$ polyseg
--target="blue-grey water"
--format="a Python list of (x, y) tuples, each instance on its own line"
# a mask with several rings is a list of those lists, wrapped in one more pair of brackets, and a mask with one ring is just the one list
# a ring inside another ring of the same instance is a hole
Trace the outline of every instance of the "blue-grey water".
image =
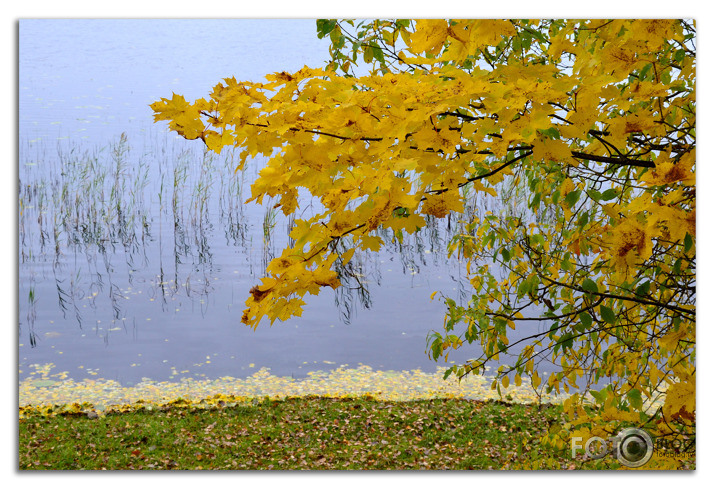
[[(225, 77), (257, 81), (266, 73), (322, 66), (328, 57), (327, 42), (317, 39), (314, 20), (22, 20), (19, 24), (19, 289), (19, 357), (20, 378), (32, 371), (32, 365), (51, 363), (78, 380), (92, 375), (131, 384), (144, 377), (161, 380), (195, 377), (246, 376), (263, 366), (276, 374), (300, 377), (311, 370), (365, 364), (377, 369), (435, 369), (425, 352), (426, 338), (432, 330), (441, 330), (445, 305), (429, 297), (435, 290), (458, 297), (466, 283), (458, 262), (446, 260), (443, 226), (408, 243), (402, 253), (389, 251), (361, 257), (369, 299), (355, 293), (324, 291), (317, 297), (309, 296), (303, 315), (282, 323), (263, 324), (255, 331), (239, 323), (246, 296), (262, 275), (264, 263), (286, 243), (288, 220), (266, 214), (266, 206), (244, 205), (259, 160), (243, 174), (233, 174), (230, 152), (215, 158), (205, 156), (200, 143), (183, 141), (153, 122), (150, 103), (176, 92), (191, 100), (208, 95), (215, 84)], [(112, 181), (121, 187), (122, 211), (113, 206)], [(475, 356), (478, 350), (465, 351), (449, 358), (453, 362)]]

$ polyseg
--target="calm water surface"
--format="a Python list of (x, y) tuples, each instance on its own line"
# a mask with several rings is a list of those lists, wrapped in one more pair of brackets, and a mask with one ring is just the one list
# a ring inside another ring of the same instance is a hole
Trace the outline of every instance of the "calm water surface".
[[(265, 366), (275, 374), (300, 377), (312, 370), (364, 364), (377, 369), (436, 369), (425, 353), (426, 336), (443, 325), (443, 304), (428, 297), (437, 289), (458, 298), (465, 285), (459, 264), (444, 257), (446, 229), (438, 226), (407, 242), (403, 250), (363, 256), (360, 263), (369, 294), (346, 290), (308, 296), (304, 316), (253, 331), (239, 322), (248, 290), (260, 280), (266, 262), (285, 245), (290, 219), (270, 213), (270, 206), (243, 205), (260, 162), (234, 176), (231, 155), (205, 156), (202, 146), (178, 139), (153, 122), (148, 104), (177, 92), (190, 100), (206, 96), (222, 77), (259, 81), (264, 73), (325, 65), (328, 44), (316, 38), (314, 20), (21, 20), (19, 32), (19, 326), (20, 379), (32, 371), (32, 365), (51, 363), (77, 380), (94, 376), (132, 384), (145, 377), (155, 380), (223, 376), (244, 377)], [(473, 350), (449, 359), (457, 362), (477, 353)]]

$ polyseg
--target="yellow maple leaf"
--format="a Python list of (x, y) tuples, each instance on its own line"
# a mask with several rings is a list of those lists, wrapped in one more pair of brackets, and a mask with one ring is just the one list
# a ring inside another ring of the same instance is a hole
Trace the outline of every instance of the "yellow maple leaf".
[(639, 41), (645, 43), (650, 50), (657, 51), (661, 48), (666, 39), (672, 39), (675, 23), (674, 19), (639, 19), (634, 21), (629, 25), (632, 36), (632, 41)]
[(623, 269), (634, 266), (637, 259), (646, 260), (651, 256), (653, 248), (652, 240), (653, 236), (652, 230), (648, 228), (645, 224), (640, 223), (635, 217), (631, 217), (622, 221), (611, 231), (611, 235), (606, 240), (606, 245), (604, 248), (610, 255), (616, 269)]
[(447, 21), (442, 19), (425, 19), (416, 21), (416, 30), (410, 37), (410, 44), (409, 48), (412, 53), (417, 54), (427, 52), (435, 55), (440, 52), (448, 35), (449, 25)]
[(665, 350), (673, 351), (677, 348), (679, 341), (687, 337), (688, 335), (688, 328), (682, 327), (676, 331), (672, 331), (662, 337), (660, 343)]
[(681, 182), (686, 185), (695, 185), (695, 174), (693, 171), (695, 159), (695, 155), (693, 151), (688, 152), (675, 162), (671, 159), (667, 151), (662, 151), (655, 161), (655, 168), (649, 172), (647, 172), (640, 178), (643, 182), (649, 185), (665, 185), (677, 182)]
[(379, 250), (384, 242), (382, 238), (378, 236), (363, 235), (360, 239), (360, 245), (363, 250), (369, 249), (373, 251), (379, 251)]
[(477, 47), (484, 45), (495, 46), (502, 40), (502, 36), (509, 36), (515, 34), (515, 29), (511, 22), (497, 19), (493, 20), (484, 20), (475, 21), (475, 26), (470, 32), (470, 47), (474, 46)]
[(613, 76), (617, 78), (625, 78), (633, 70), (638, 61), (635, 52), (629, 44), (624, 42), (620, 43), (610, 42), (604, 48), (602, 54), (602, 61), (603, 65), (608, 67), (608, 69), (613, 71)]
[(646, 133), (656, 126), (655, 122), (652, 118), (645, 115), (640, 115), (630, 114), (625, 117), (620, 117), (610, 120), (608, 129), (614, 141), (624, 141), (628, 138), (629, 134), (638, 133)]
[(428, 194), (422, 205), (421, 211), (426, 214), (429, 214), (439, 218), (442, 218), (448, 215), (451, 211), (458, 212), (463, 212), (463, 202), (458, 192), (454, 190), (452, 191), (443, 192), (436, 195), (432, 194)]
[(232, 145), (234, 141), (230, 131), (225, 130), (220, 134), (214, 131), (210, 131), (206, 133), (204, 141), (209, 149), (219, 154), (224, 146)]
[(677, 242), (683, 241), (687, 232), (694, 239), (696, 235), (696, 222), (695, 209), (687, 210), (673, 206), (661, 205), (657, 202), (647, 208), (651, 213), (647, 221), (652, 227), (660, 229), (660, 234), (665, 238)]
[(663, 411), (666, 421), (670, 421), (676, 419), (694, 421), (695, 413), (695, 381), (694, 377), (677, 383), (670, 386), (666, 394), (666, 398), (663, 407)]
[(538, 161), (550, 161), (568, 163), (576, 161), (572, 157), (571, 150), (566, 143), (560, 140), (555, 140), (540, 138), (538, 141), (534, 143), (533, 152), (534, 159)]

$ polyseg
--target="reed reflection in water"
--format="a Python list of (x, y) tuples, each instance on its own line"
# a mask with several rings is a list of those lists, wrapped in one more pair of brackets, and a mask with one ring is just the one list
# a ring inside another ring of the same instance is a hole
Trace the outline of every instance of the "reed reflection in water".
[[(292, 371), (306, 362), (323, 360), (352, 344), (355, 348), (336, 363), (350, 360), (379, 366), (396, 357), (395, 368), (432, 367), (424, 352), (426, 335), (442, 323), (442, 305), (427, 299), (435, 289), (466, 301), (471, 293), (457, 258), (447, 258), (447, 245), (454, 232), (464, 232), (463, 220), (492, 210), (493, 203), (468, 194), (465, 215), (442, 220), (428, 219), (427, 227), (399, 241), (387, 231), (380, 231), (387, 247), (379, 253), (357, 252), (350, 264), (338, 270), (343, 287), (309, 300), (304, 317), (275, 326), (269, 333), (252, 332), (239, 323), (247, 291), (260, 279), (268, 262), (290, 243), (289, 233), (295, 220), (321, 211), (319, 200), (303, 195), (297, 213), (284, 217), (267, 198), (263, 205), (245, 204), (262, 162), (256, 160), (243, 171), (234, 171), (236, 163), (230, 151), (219, 156), (196, 145), (154, 144), (137, 149), (124, 133), (107, 147), (88, 150), (58, 145), (57, 154), (22, 152), (19, 192), (19, 242), (20, 298), (21, 366), (49, 361), (73, 370), (86, 363), (127, 378), (145, 377), (160, 378), (212, 364), (213, 373), (234, 372), (237, 365), (279, 366), (287, 362)], [(274, 342), (275, 350), (265, 347), (261, 358), (250, 357), (256, 352), (246, 334)], [(378, 297), (395, 309), (396, 317), (381, 309), (369, 316)], [(315, 329), (311, 337), (296, 336), (285, 329)], [(397, 348), (387, 340), (396, 335), (412, 341)], [(141, 375), (124, 373), (128, 365), (141, 367)], [(295, 347), (292, 354), (275, 335), (286, 334), (282, 341)], [(211, 350), (221, 350), (225, 361), (216, 360)], [(370, 324), (355, 323), (358, 316)]]

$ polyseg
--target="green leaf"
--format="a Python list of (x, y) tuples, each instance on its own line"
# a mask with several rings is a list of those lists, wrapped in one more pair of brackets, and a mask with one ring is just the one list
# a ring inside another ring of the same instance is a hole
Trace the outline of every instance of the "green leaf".
[(693, 245), (693, 241), (692, 236), (688, 233), (686, 233), (684, 240), (684, 251), (687, 253), (691, 249)]
[(508, 324), (508, 320), (503, 317), (498, 316), (494, 318), (494, 323), (495, 325), (500, 331), (505, 332)]
[(639, 296), (645, 296), (649, 294), (651, 285), (650, 281), (648, 281), (641, 283), (636, 289), (635, 293)]
[(661, 81), (664, 85), (669, 85), (672, 81), (670, 69), (664, 69), (666, 70), (662, 71), (660, 75)]
[(530, 289), (530, 283), (526, 280), (524, 280), (519, 283), (519, 285), (517, 289), (517, 294), (518, 298), (520, 298), (524, 296)]
[(511, 257), (510, 256), (509, 250), (505, 248), (502, 248), (501, 251), (502, 256), (504, 261), (507, 262), (509, 261)]
[(608, 306), (601, 305), (600, 308), (601, 316), (604, 320), (610, 324), (615, 324), (616, 322), (616, 318), (614, 313), (611, 308), (607, 307)]
[(558, 139), (562, 138), (557, 128), (553, 127), (544, 130), (539, 131), (541, 134), (551, 139)]
[(322, 38), (329, 34), (335, 27), (337, 25), (337, 21), (333, 19), (319, 19), (316, 21), (316, 25), (319, 38)]
[(333, 43), (336, 47), (340, 48), (344, 46), (345, 38), (346, 37), (341, 34), (341, 29), (333, 29), (330, 33), (330, 38)]
[(541, 282), (538, 275), (535, 274), (530, 277), (529, 281), (530, 285), (530, 292), (533, 294), (537, 294), (539, 289), (539, 286)]
[(573, 207), (579, 199), (581, 192), (580, 190), (573, 190), (567, 194), (565, 198), (565, 202), (569, 208)]
[(591, 327), (592, 323), (592, 318), (590, 314), (586, 312), (582, 312), (579, 314), (579, 318), (585, 329), (589, 329)]
[(630, 405), (634, 408), (640, 410), (643, 403), (640, 391), (636, 389), (631, 389), (627, 394), (627, 398)]
[(437, 362), (440, 357), (443, 350), (442, 345), (443, 343), (441, 334), (434, 332), (431, 338), (432, 340), (430, 347), (432, 352), (432, 358)]
[(604, 201), (608, 201), (613, 199), (617, 197), (618, 193), (613, 189), (609, 189), (607, 190), (601, 194), (601, 200)]
[(566, 348), (571, 348), (573, 344), (573, 339), (574, 335), (573, 334), (569, 332), (562, 336), (560, 342), (562, 346), (562, 351)]
[(551, 327), (549, 331), (549, 335), (551, 336), (552, 335), (559, 329), (560, 325), (560, 323), (558, 322), (554, 322)]
[(639, 79), (642, 81), (648, 78), (649, 73), (652, 67), (652, 63), (647, 63), (644, 67), (639, 74)]
[(602, 391), (590, 390), (590, 393), (599, 404), (602, 404), (606, 399), (606, 392)]
[(443, 380), (445, 380), (451, 375), (454, 370), (454, 366), (453, 366), (449, 368), (445, 371), (443, 378)]
[(583, 212), (579, 214), (579, 218), (577, 222), (577, 226), (582, 227), (586, 225), (589, 222), (590, 216), (588, 212)]
[(685, 50), (683, 49), (677, 49), (674, 56), (674, 60), (676, 63), (680, 63), (684, 60), (685, 56)]
[(386, 62), (385, 61), (383, 51), (378, 45), (370, 43), (370, 48), (372, 48), (372, 54), (376, 60), (377, 60), (382, 63)]
[(587, 278), (583, 281), (582, 286), (583, 289), (588, 292), (593, 293), (595, 294), (599, 292), (599, 289), (597, 284), (592, 280)]

